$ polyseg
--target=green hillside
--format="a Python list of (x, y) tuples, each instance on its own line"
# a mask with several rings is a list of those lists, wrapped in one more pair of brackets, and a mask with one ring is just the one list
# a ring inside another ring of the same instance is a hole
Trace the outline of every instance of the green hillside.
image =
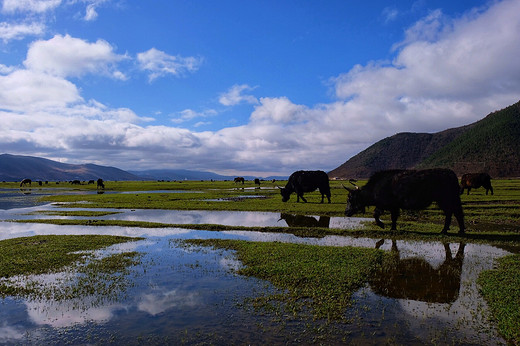
[(477, 122), (466, 126), (455, 128), (432, 134), (424, 133), (400, 133), (382, 140), (356, 155), (340, 166), (328, 173), (330, 177), (349, 178), (367, 178), (376, 171), (387, 169), (404, 168), (408, 169), (414, 168), (444, 167), (453, 169), (459, 175), (468, 172), (487, 172), (494, 177), (520, 177), (520, 102), (501, 110), (494, 112)]
[(487, 172), (496, 177), (505, 177), (520, 176), (520, 102), (502, 110), (492, 113), (472, 126), (471, 130), (464, 133), (445, 146), (440, 149), (417, 165), (418, 168), (429, 167), (448, 167), (460, 172), (466, 170)]

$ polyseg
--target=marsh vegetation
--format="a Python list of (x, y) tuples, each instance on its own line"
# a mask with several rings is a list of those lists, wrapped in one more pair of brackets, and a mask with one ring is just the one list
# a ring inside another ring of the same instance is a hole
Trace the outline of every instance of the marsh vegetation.
[[(219, 249), (215, 256), (239, 261), (240, 265), (231, 269), (232, 273), (270, 283), (270, 288), (260, 289), (239, 299), (238, 304), (261, 325), (265, 333), (292, 335), (284, 342), (296, 341), (292, 325), (296, 319), (308, 327), (303, 335), (313, 342), (363, 339), (349, 328), (355, 318), (377, 309), (356, 303), (357, 299), (370, 287), (370, 292), (377, 292), (378, 279), (388, 270), (401, 270), (412, 263), (423, 271), (430, 266), (413, 258), (421, 255), (419, 250), (409, 261), (403, 259), (402, 243), (441, 244), (439, 258), (446, 260), (456, 253), (472, 254), (472, 246), (490, 246), (518, 254), (520, 247), (520, 180), (493, 180), (495, 194), (486, 196), (484, 190), (480, 189), (462, 197), (468, 232), (463, 238), (452, 232), (447, 236), (439, 234), (443, 221), (443, 214), (434, 206), (420, 212), (403, 213), (397, 232), (375, 226), (368, 210), (365, 221), (349, 229), (329, 221), (335, 218), (343, 218), (347, 193), (338, 181), (331, 181), (332, 204), (321, 204), (319, 192), (305, 194), (310, 203), (282, 202), (277, 185), (283, 186), (283, 182), (264, 182), (259, 189), (251, 181), (241, 186), (230, 182), (106, 182), (106, 192), (99, 195), (93, 186), (80, 186), (81, 193), (46, 193), (43, 187), (39, 203), (53, 203), (51, 208), (32, 208), (28, 217), (10, 216), (6, 219), (29, 225), (45, 224), (72, 232), (79, 227), (110, 233), (114, 230), (149, 229), (149, 235), (166, 229), (205, 230), (204, 239), (195, 240), (190, 236), (169, 244), (183, 251), (203, 251), (208, 248)], [(114, 279), (131, 267), (148, 267), (142, 261), (143, 253), (131, 251), (108, 256), (105, 260), (86, 260), (85, 254), (62, 244), (83, 244), (78, 238), (66, 236), (62, 238), (43, 238), (33, 237), (6, 239), (0, 245), (13, 251), (1, 251), (4, 271), (1, 287), (4, 297), (29, 295), (28, 286), (6, 285), (6, 278), (47, 273), (73, 266), (80, 277), (90, 277), (71, 290), (81, 295), (85, 287), (99, 287), (93, 290), (103, 297), (103, 292), (124, 292), (131, 283)], [(478, 308), (472, 314), (486, 315), (471, 318), (487, 324), (491, 336), (495, 327), (508, 342), (519, 343), (520, 318), (514, 311), (520, 303), (519, 284), (513, 279), (519, 277), (518, 255), (502, 258), (495, 269), (493, 254), (488, 267), (484, 267), (476, 289), (490, 304), (490, 310)], [(207, 223), (166, 220), (141, 221), (138, 217), (123, 220), (123, 215), (145, 209), (226, 212), (255, 212), (294, 216), (281, 225), (226, 224), (220, 221)], [(349, 237), (370, 244), (367, 249), (357, 246), (323, 246), (267, 241), (262, 242), (220, 238), (226, 235), (255, 238), (262, 234), (268, 239), (277, 239), (276, 234), (289, 235), (305, 242), (314, 239), (328, 240)], [(115, 242), (127, 242), (128, 238), (112, 238), (105, 244), (91, 235), (83, 238), (93, 242), (82, 250), (105, 247)], [(454, 272), (456, 291), (448, 294), (458, 300), (459, 290), (468, 290), (461, 281), (461, 268), (451, 267), (447, 271)], [(220, 340), (219, 331), (212, 335), (188, 334), (183, 337), (188, 343), (197, 340)], [(55, 290), (31, 284), (31, 295), (58, 296)], [(21, 265), (20, 259), (14, 260), (16, 254), (30, 258), (38, 258), (37, 271)], [(383, 336), (379, 335), (378, 340), (394, 341), (400, 339), (389, 331), (387, 325)], [(435, 333), (437, 341), (468, 342), (457, 338), (455, 331), (447, 340)], [(42, 252), (50, 255), (53, 266), (47, 268), (40, 259)], [(376, 337), (377, 331), (367, 327), (363, 338)], [(294, 223), (298, 216), (307, 215), (307, 223)], [(416, 293), (392, 298), (407, 301)], [(441, 269), (433, 268), (428, 276), (435, 277)], [(456, 309), (454, 301), (449, 302), (445, 308)], [(197, 261), (188, 266), (194, 270), (200, 266)], [(0, 185), (0, 189), (14, 188), (5, 183)], [(489, 340), (479, 334), (477, 340)], [(470, 263), (467, 255), (463, 263)], [(145, 263), (155, 263), (151, 258)], [(473, 336), (465, 336), (474, 342)], [(502, 343), (492, 337), (493, 342)]]

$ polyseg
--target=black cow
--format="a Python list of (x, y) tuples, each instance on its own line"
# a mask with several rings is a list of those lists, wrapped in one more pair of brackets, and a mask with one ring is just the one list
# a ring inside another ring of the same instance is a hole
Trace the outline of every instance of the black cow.
[(349, 217), (359, 212), (364, 212), (366, 206), (375, 206), (374, 217), (377, 225), (383, 229), (384, 225), (379, 218), (385, 209), (391, 212), (392, 230), (396, 230), (396, 223), (401, 209), (414, 210), (421, 210), (427, 208), (432, 202), (436, 202), (445, 215), (444, 227), (441, 233), (447, 233), (451, 222), (451, 218), (454, 213), (458, 222), (460, 234), (465, 232), (464, 220), (459, 191), (460, 187), (455, 173), (451, 170), (438, 168), (439, 169), (415, 170), (388, 170), (375, 173), (362, 188), (353, 189), (345, 187), (349, 192), (345, 215)]
[(105, 189), (105, 187), (103, 179), (99, 178), (97, 181), (97, 189)]
[(254, 180), (254, 184), (256, 185), (260, 185), (261, 183), (260, 184), (260, 179), (256, 178)]
[(20, 187), (21, 187), (28, 184), (30, 187), (32, 182), (32, 181), (33, 180), (27, 178), (23, 179), (20, 183)]
[(300, 197), (304, 202), (308, 202), (303, 196), (303, 192), (311, 192), (319, 189), (322, 196), (321, 203), (323, 203), (324, 197), (326, 195), (329, 203), (331, 202), (330, 197), (331, 195), (328, 175), (322, 171), (298, 171), (291, 174), (285, 188), (280, 188), (283, 202), (287, 202), (294, 191), (297, 196), (297, 202), (299, 202)]
[(463, 194), (465, 188), (467, 191), (467, 196), (472, 188), (476, 189), (482, 187), (486, 188), (486, 196), (489, 190), (491, 191), (491, 195), (493, 195), (493, 189), (491, 185), (491, 178), (489, 174), (485, 173), (467, 173), (462, 176), (461, 181), (461, 185), (460, 194)]
[(243, 177), (236, 177), (235, 179), (234, 177), (234, 182), (236, 183), (240, 183), (240, 181), (243, 185), (245, 180)]

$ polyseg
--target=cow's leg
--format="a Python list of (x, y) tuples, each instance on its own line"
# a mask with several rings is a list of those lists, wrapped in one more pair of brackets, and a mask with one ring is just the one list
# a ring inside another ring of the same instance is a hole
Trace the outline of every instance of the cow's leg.
[(396, 226), (397, 220), (399, 216), (399, 209), (393, 209), (395, 210), (391, 210), (391, 221), (392, 223), (391, 230), (397, 230)]
[(472, 187), (468, 187), (467, 190), (467, 195), (469, 195), (471, 188)]
[(449, 229), (451, 222), (451, 218), (453, 213), (450, 211), (445, 211), (445, 220), (444, 227), (441, 232), (442, 234), (446, 234)]
[(299, 198), (300, 198), (304, 201), (303, 202), (307, 203), (307, 201), (303, 196), (303, 192), (300, 196), (300, 194), (297, 194), (297, 202), (299, 202)]
[(465, 232), (464, 218), (463, 214), (462, 207), (458, 208), (454, 213), (454, 214), (457, 220), (459, 227), (459, 234), (464, 234)]
[(384, 228), (384, 224), (380, 219), (381, 214), (382, 216), (383, 210), (376, 207), (374, 211), (374, 218), (376, 223), (379, 227)]

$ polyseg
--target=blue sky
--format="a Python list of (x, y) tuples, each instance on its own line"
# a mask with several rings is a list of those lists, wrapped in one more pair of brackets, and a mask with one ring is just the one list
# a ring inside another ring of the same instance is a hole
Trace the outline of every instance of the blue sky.
[(252, 1), (2, 0), (0, 11), (0, 153), (38, 156), (69, 163), (94, 163), (132, 170), (165, 168), (205, 170), (224, 174), (287, 175), (297, 169), (318, 169), (329, 171), (378, 140), (399, 132), (434, 132), (471, 123), (520, 99), (520, 0), (486, 1)]

